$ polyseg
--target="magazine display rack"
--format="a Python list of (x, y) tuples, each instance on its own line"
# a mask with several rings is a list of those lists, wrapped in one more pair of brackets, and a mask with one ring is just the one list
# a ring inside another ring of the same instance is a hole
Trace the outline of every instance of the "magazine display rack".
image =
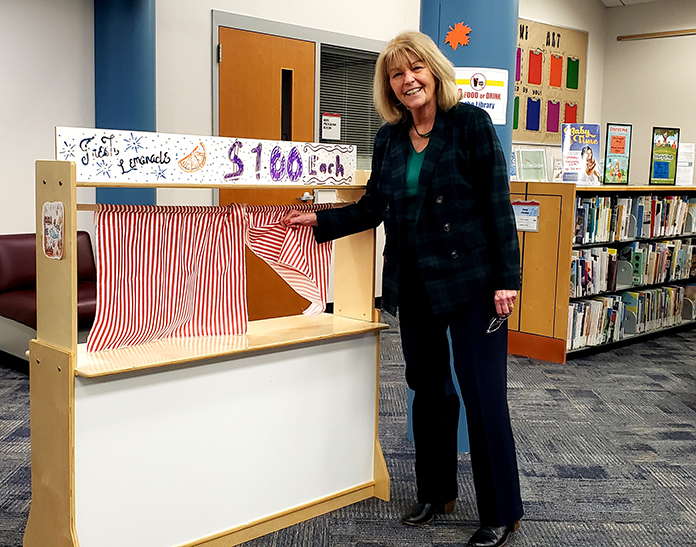
[[(77, 182), (74, 162), (38, 161), (36, 167), (37, 239), (37, 337), (30, 346), (32, 504), (24, 540), (24, 547), (103, 547), (128, 545), (167, 546), (231, 546), (373, 496), (389, 500), (389, 477), (378, 440), (379, 332), (383, 327), (374, 308), (374, 231), (364, 232), (335, 242), (334, 314), (282, 317), (250, 322), (247, 335), (163, 340), (121, 349), (90, 353), (77, 343), (76, 296), (76, 247), (77, 186), (109, 186), (109, 184)], [(42, 204), (62, 201), (65, 210), (62, 260), (48, 259), (44, 254)], [(336, 187), (339, 201), (354, 201), (364, 190), (364, 185)], [(301, 186), (298, 195), (312, 187)], [(261, 194), (270, 187), (257, 186)]]
[[(573, 352), (695, 323), (693, 295), (683, 292), (696, 282), (691, 275), (691, 238), (696, 242), (694, 215), (696, 211), (696, 188), (668, 186), (602, 186), (578, 187), (572, 183), (511, 182), (511, 199), (532, 200), (540, 203), (538, 232), (518, 232), (522, 254), (523, 279), (520, 304), (509, 322), (509, 352), (563, 364)], [(593, 220), (579, 219), (576, 213), (576, 200), (587, 207), (597, 203), (597, 209), (587, 213)], [(606, 287), (607, 273), (603, 260), (614, 255), (616, 273), (609, 276), (610, 282)], [(581, 269), (579, 261), (586, 259), (595, 263), (592, 269)], [(645, 203), (646, 195), (653, 197), (649, 208)], [(633, 263), (641, 262), (645, 250), (645, 262), (640, 268)], [(581, 271), (590, 273), (581, 280)], [(589, 280), (594, 286), (583, 288)], [(638, 212), (639, 197), (643, 208)]]

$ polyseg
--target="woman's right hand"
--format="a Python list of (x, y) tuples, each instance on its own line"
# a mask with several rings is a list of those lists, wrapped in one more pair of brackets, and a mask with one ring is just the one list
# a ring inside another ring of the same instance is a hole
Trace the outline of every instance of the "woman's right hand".
[(296, 228), (299, 226), (317, 226), (317, 217), (315, 213), (311, 212), (300, 212), (294, 209), (289, 211), (281, 221), (281, 223), (290, 228)]

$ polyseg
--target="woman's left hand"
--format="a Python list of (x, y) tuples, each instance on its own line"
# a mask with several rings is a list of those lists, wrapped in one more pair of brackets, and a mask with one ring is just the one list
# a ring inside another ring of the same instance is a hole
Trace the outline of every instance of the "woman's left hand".
[(497, 290), (495, 292), (494, 301), (497, 313), (501, 318), (513, 312), (513, 307), (517, 297), (517, 291), (513, 290)]

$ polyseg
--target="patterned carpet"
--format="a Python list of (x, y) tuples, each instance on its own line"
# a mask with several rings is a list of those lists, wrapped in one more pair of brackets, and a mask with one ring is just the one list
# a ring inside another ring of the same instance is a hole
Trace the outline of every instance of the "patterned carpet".
[[(696, 330), (691, 329), (575, 359), (564, 366), (510, 356), (509, 395), (520, 465), (522, 492), (526, 514), (519, 531), (510, 538), (509, 547), (574, 547), (581, 546), (664, 547), (696, 545)], [(406, 390), (403, 378), (403, 365), (396, 323), (392, 319), (392, 328), (384, 333), (382, 346), (380, 438), (392, 480), (392, 501), (368, 500), (244, 544), (248, 547), (310, 546), (315, 547), (444, 547), (464, 545), (477, 526), (468, 455), (460, 456), (460, 495), (455, 512), (420, 530), (402, 526), (397, 520), (415, 497), (413, 474), (413, 447), (406, 438)], [(22, 365), (6, 356), (0, 362), (0, 547), (20, 547), (30, 501), (28, 377)]]

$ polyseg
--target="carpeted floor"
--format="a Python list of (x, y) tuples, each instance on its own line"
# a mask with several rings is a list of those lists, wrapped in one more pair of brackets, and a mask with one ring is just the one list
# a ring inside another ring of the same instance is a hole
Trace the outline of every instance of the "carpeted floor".
[[(575, 359), (564, 366), (511, 356), (509, 360), (509, 398), (516, 438), (526, 516), (519, 531), (510, 539), (509, 547), (610, 547), (664, 547), (696, 545), (696, 330), (688, 330)], [(380, 438), (392, 481), (392, 501), (368, 500), (244, 544), (248, 547), (314, 546), (319, 547), (411, 547), (464, 545), (477, 526), (468, 455), (460, 455), (460, 495), (455, 512), (420, 530), (403, 526), (397, 520), (415, 497), (412, 444), (406, 439), (406, 389), (403, 379), (403, 362), (396, 323), (392, 319), (392, 328), (383, 334), (381, 380)], [(6, 357), (0, 361), (0, 547), (20, 547), (30, 502), (28, 376), (22, 366)]]

